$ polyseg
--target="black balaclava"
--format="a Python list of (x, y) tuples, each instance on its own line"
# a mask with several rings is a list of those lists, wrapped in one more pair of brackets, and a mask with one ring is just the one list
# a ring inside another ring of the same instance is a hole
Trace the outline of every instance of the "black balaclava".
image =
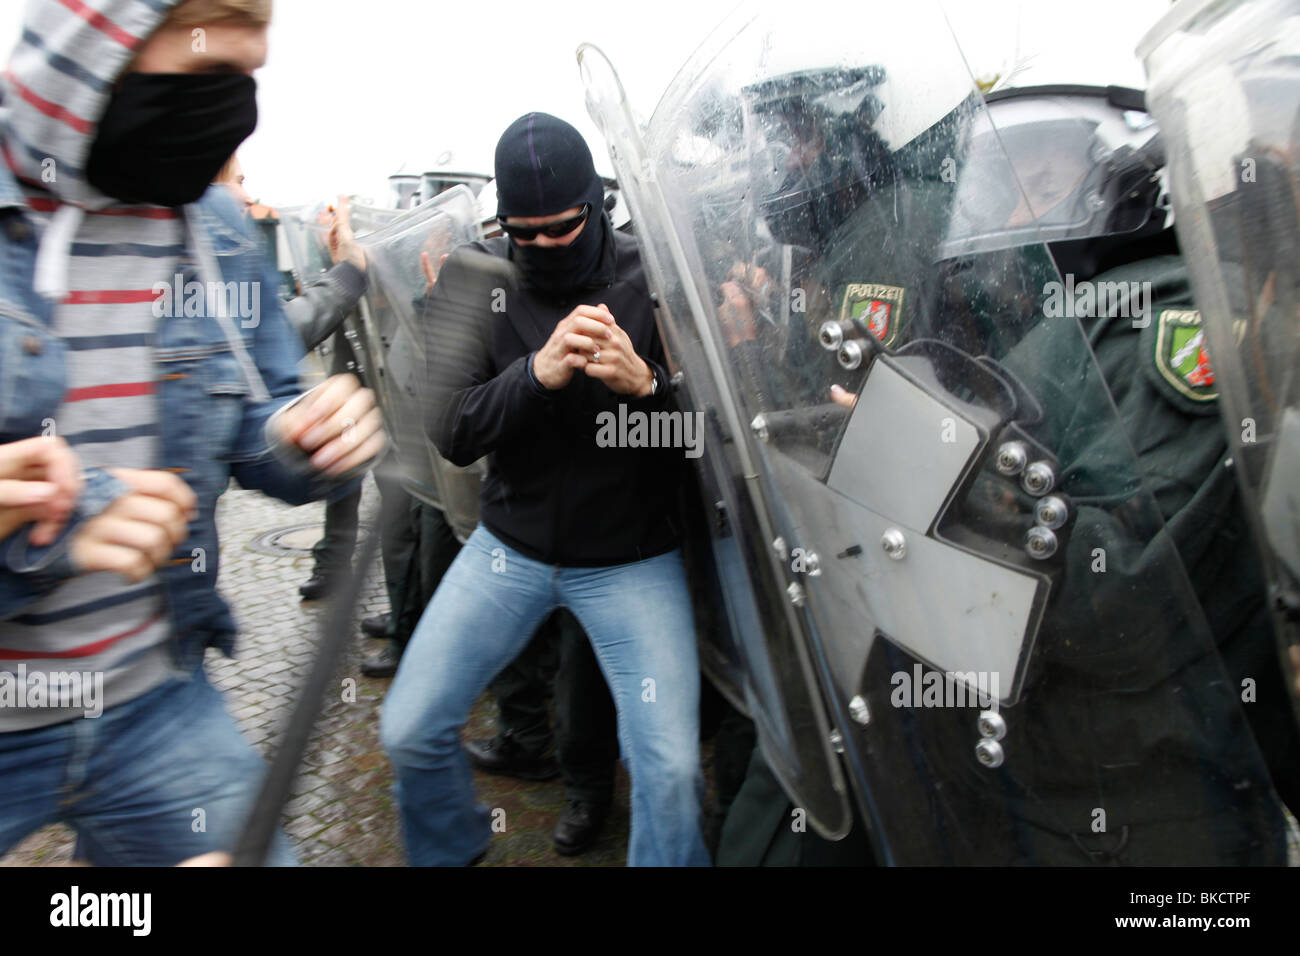
[(257, 126), (256, 84), (252, 76), (239, 75), (130, 73), (123, 77), (100, 121), (86, 166), (86, 180), (103, 194), (126, 202), (178, 206), (194, 202), (203, 195), (216, 173)]
[(603, 207), (604, 190), (585, 140), (573, 126), (551, 115), (533, 112), (518, 118), (503, 134), (494, 153), (499, 217), (542, 217), (554, 215), (589, 202), (592, 209), (580, 235), (566, 247), (521, 246), (511, 239), (511, 258), (518, 266), (526, 284), (552, 293), (579, 289), (590, 283), (600, 270), (604, 245), (609, 228)]

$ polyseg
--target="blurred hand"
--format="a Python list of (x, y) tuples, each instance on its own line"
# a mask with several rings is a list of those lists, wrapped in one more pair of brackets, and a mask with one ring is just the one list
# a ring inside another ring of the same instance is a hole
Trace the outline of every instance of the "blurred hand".
[(331, 377), (282, 414), (278, 423), (282, 439), (297, 446), (310, 456), (314, 467), (331, 476), (343, 474), (372, 460), (384, 449), (386, 443), (381, 416), (370, 390), (362, 387), (355, 375), (343, 374)]
[(229, 867), (233, 865), (233, 859), (230, 854), (223, 852), (212, 852), (188, 859), (178, 864), (179, 867)]
[(29, 537), (31, 544), (38, 547), (46, 546), (55, 540), (75, 507), (82, 490), (81, 468), (76, 455), (63, 439), (51, 436), (33, 438), (0, 445), (0, 538), (6, 538), (23, 525), (36, 523)]
[(421, 264), (426, 283), (425, 295), (427, 295), (432, 289), (437, 280), (437, 274), (448, 257), (448, 253), (442, 254), (439, 260), (438, 271), (433, 266), (429, 252), (421, 251)]
[(155, 470), (111, 469), (111, 474), (131, 489), (97, 516), (80, 527), (71, 539), (70, 556), (74, 567), (81, 572), (113, 571), (122, 574), (133, 582), (144, 580), (171, 558), (176, 549), (188, 537), (188, 524), (197, 517), (197, 499), (190, 487), (173, 473)]
[(718, 309), (718, 315), (727, 336), (728, 346), (733, 348), (742, 341), (756, 339), (757, 329), (754, 313), (755, 304), (764, 302), (769, 294), (770, 280), (766, 270), (760, 267), (738, 262), (729, 271), (727, 279), (721, 286), (722, 301)]
[(362, 272), (366, 272), (366, 260), (364, 252), (355, 241), (350, 222), (350, 199), (341, 195), (338, 200), (339, 205), (334, 213), (328, 236), (328, 243), (331, 260), (336, 264), (342, 261), (349, 261)]

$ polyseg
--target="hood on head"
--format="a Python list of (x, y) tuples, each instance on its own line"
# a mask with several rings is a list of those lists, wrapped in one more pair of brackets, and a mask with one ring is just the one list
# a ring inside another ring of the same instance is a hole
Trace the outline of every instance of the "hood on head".
[(20, 37), (1, 82), (0, 137), (7, 161), (18, 177), (39, 185), (63, 201), (87, 208), (98, 208), (116, 203), (85, 182), (84, 168), (97, 128), (117, 82), (141, 46), (164, 22), (181, 0), (29, 0)]
[(504, 217), (542, 217), (556, 214), (584, 203), (591, 203), (593, 219), (603, 210), (604, 185), (596, 173), (591, 152), (580, 132), (570, 124), (547, 113), (532, 112), (520, 117), (503, 132), (496, 148), (494, 165), (497, 196), (497, 215)]

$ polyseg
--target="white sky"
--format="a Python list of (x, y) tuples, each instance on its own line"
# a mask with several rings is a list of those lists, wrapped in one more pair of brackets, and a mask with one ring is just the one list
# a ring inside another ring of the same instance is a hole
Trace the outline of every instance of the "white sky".
[[(574, 52), (581, 41), (601, 46), (618, 71), (636, 113), (648, 118), (672, 77), (714, 26), (736, 5), (735, 0), (667, 0), (634, 4), (621, 0), (492, 0), (467, 4), (443, 0), (276, 0), (268, 66), (259, 72), (260, 128), (240, 150), (249, 191), (272, 206), (312, 202), (346, 191), (384, 201), (390, 172), (422, 172), (440, 165), (490, 173), (495, 142), (510, 121), (531, 110), (550, 112), (575, 124), (589, 140), (600, 172), (613, 173), (603, 141), (587, 114)], [(1170, 6), (1171, 0), (944, 0), (948, 14), (975, 76), (1009, 71), (1016, 62), (1027, 66), (1020, 81), (1144, 85), (1142, 69), (1132, 52), (1141, 36)], [(17, 42), (23, 2), (0, 0), (0, 45)], [(856, 23), (869, 3), (896, 10), (908, 0), (846, 0)], [(812, 29), (800, 0), (788, 0), (794, 29)]]

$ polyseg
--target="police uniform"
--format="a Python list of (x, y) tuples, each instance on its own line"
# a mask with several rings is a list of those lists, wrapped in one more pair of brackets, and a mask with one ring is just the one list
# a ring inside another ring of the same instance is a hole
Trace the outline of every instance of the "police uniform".
[[(1155, 500), (1211, 628), (1233, 687), (1245, 695), (1244, 710), (1285, 801), (1293, 805), (1300, 766), (1300, 744), (1275, 654), (1259, 565), (1229, 463), (1212, 368), (1180, 258), (1170, 255), (1128, 264), (1095, 277), (1092, 281), (1152, 290), (1145, 315), (1123, 314), (1084, 319), (1091, 344), (1137, 458), (1142, 481)], [(951, 841), (983, 847), (988, 862), (1121, 862), (1131, 858), (1177, 862), (1189, 842), (1208, 841), (1197, 850), (1213, 854), (1213, 846), (1253, 846), (1238, 862), (1280, 862), (1277, 823), (1265, 799), (1242, 800), (1240, 813), (1228, 804), (1230, 789), (1208, 797), (1187, 784), (1192, 778), (1174, 769), (1152, 778), (1149, 789), (1185, 793), (1188, 817), (1204, 816), (1207, 826), (1187, 828), (1157, 818), (1158, 800), (1144, 798), (1140, 788), (1118, 783), (1098, 802), (1092, 787), (1080, 787), (1075, 799), (1057, 799), (1051, 815), (1025, 798), (1010, 815), (998, 808), (1009, 794), (991, 789), (976, 767), (966, 780), (968, 788), (946, 799), (966, 802), (972, 832), (947, 834)], [(834, 860), (866, 862), (869, 848), (844, 845), (835, 850), (814, 834), (798, 830), (791, 805), (757, 751), (724, 829), (718, 864), (826, 865)], [(1170, 669), (1194, 668), (1212, 680), (1215, 662), (1194, 660), (1196, 643), (1189, 635), (1185, 657), (1172, 649), (1144, 661), (1125, 660), (1121, 651), (1090, 665), (1074, 659), (1068, 630), (1047, 624), (1043, 653), (1062, 675), (1074, 668), (1084, 689), (1089, 666), (1131, 667), (1135, 689), (1149, 685), (1144, 703), (1128, 705), (1129, 716), (1146, 711), (1146, 732), (1179, 753), (1215, 754), (1212, 729), (1205, 739), (1189, 739), (1187, 727), (1163, 719), (1162, 694), (1178, 682), (1162, 680)], [(1058, 772), (1049, 761), (1036, 781), (1045, 787), (1071, 785), (1066, 726), (1075, 721), (1078, 740), (1105, 734), (1083, 688), (1075, 696), (1061, 691), (1069, 676), (1056, 685), (1055, 739), (1062, 745)], [(1007, 358), (1010, 366), (1051, 368), (1079, 360), (1075, 338), (1042, 325)], [(944, 716), (903, 712), (893, 728), (882, 728), (884, 749), (897, 749), (897, 759), (916, 759), (903, 739), (927, 736), (941, 753), (946, 734), (923, 721), (947, 722)], [(1105, 802), (1118, 822), (1117, 833), (1103, 837), (1084, 826), (1092, 803)], [(908, 670), (913, 659), (892, 645), (882, 645), (869, 669)], [(942, 796), (917, 792), (917, 827), (935, 826)], [(1118, 445), (1121, 436), (1091, 435), (1093, 468), (1106, 470), (1097, 446)], [(1057, 401), (1058, 429), (1068, 434), (1067, 416), (1080, 414), (1077, 407)], [(970, 757), (953, 749), (951, 759), (965, 763)], [(1222, 767), (1225, 779), (1241, 768)]]
[(1116, 268), (1096, 277), (1093, 282), (1152, 283), (1149, 323), (1139, 328), (1128, 318), (1101, 317), (1090, 324), (1089, 339), (1137, 455), (1144, 481), (1158, 504), (1210, 626), (1232, 684), (1239, 695), (1278, 792), (1293, 814), (1300, 810), (1300, 740), (1278, 663), (1272, 625), (1265, 599), (1265, 581), (1230, 459), (1212, 357), (1205, 344), (1200, 313), (1194, 309), (1185, 268), (1178, 256), (1163, 256)]

